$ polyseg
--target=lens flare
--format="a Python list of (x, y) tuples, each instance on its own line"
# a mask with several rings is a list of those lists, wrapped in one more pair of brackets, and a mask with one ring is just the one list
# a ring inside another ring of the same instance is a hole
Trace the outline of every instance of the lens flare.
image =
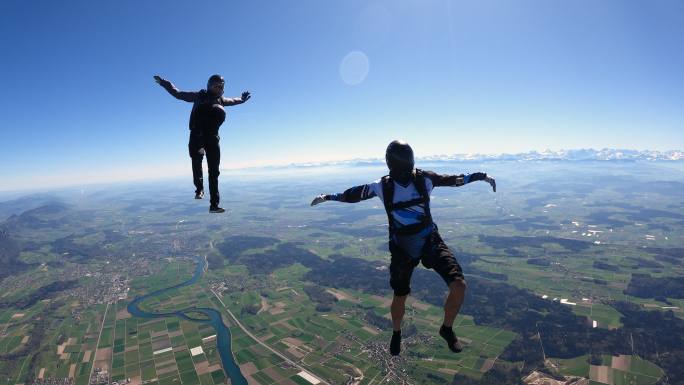
[(339, 70), (342, 80), (349, 85), (357, 85), (363, 82), (366, 78), (369, 72), (369, 61), (367, 55), (360, 51), (351, 51), (342, 59)]

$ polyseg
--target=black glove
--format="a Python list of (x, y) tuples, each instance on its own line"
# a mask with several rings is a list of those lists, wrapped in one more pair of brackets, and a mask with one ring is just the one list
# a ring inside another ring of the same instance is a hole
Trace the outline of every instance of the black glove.
[(470, 175), (469, 181), (471, 182), (484, 180), (488, 177), (486, 173), (478, 172), (470, 174)]
[(326, 201), (329, 200), (328, 195), (324, 194), (321, 194), (314, 198), (315, 199), (311, 202), (311, 206), (314, 206), (321, 203)]
[(170, 85), (170, 81), (164, 79), (157, 75), (155, 75), (154, 78), (155, 81), (160, 85), (165, 88), (166, 88)]

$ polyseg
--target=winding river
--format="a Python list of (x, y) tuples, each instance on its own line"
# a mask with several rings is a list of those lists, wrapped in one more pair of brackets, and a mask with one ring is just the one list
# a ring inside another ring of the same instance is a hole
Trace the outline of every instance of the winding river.
[[(145, 295), (137, 297), (128, 305), (127, 309), (130, 314), (136, 317), (147, 318), (152, 318), (177, 317), (189, 321), (211, 325), (216, 332), (217, 344), (218, 349), (224, 371), (229, 377), (233, 385), (247, 385), (247, 381), (241, 372), (233, 357), (231, 349), (231, 336), (229, 328), (223, 322), (221, 313), (214, 309), (208, 308), (200, 308), (194, 307), (172, 312), (160, 313), (152, 313), (144, 311), (139, 308), (139, 304), (147, 299), (164, 293), (168, 291), (191, 285), (197, 282), (202, 276), (205, 270), (206, 261), (201, 257), (195, 257), (196, 265), (194, 275), (188, 280), (179, 284), (163, 289), (155, 291)], [(187, 314), (187, 313), (194, 314), (202, 314), (207, 319), (192, 317)]]

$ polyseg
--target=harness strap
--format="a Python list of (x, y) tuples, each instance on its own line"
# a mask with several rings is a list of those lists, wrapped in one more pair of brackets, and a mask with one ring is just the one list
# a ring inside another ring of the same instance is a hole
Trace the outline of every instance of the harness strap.
[(394, 203), (392, 204), (392, 208), (393, 210), (397, 210), (406, 208), (411, 207), (425, 202), (426, 201), (422, 198), (417, 198), (407, 201), (400, 202)]
[(432, 222), (432, 218), (430, 210), (430, 196), (428, 193), (426, 188), (425, 177), (421, 169), (416, 169), (416, 179), (414, 183), (425, 204), (425, 214)]
[[(416, 234), (424, 229), (432, 223), (432, 219), (429, 205), (430, 197), (427, 191), (425, 183), (425, 178), (421, 170), (417, 169), (415, 178), (413, 183), (421, 197), (412, 200), (394, 203), (393, 201), (394, 195), (394, 182), (388, 174), (381, 179), (383, 194), (383, 201), (388, 219), (390, 238), (395, 234), (404, 235)], [(422, 203), (425, 205), (425, 218), (419, 223), (403, 226), (399, 229), (395, 228), (392, 211), (415, 206)]]
[(382, 189), (383, 193), (383, 201), (386, 212), (388, 219), (389, 233), (391, 239), (394, 233), (393, 218), (391, 213), (392, 211), (392, 204), (394, 193), (394, 183), (390, 176), (386, 174), (381, 180)]

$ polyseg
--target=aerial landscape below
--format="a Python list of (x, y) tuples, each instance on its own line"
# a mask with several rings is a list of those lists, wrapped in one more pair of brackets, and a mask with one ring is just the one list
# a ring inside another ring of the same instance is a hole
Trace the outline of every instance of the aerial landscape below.
[(684, 379), (684, 166), (678, 160), (444, 160), (419, 160), (416, 166), (453, 175), (484, 169), (497, 177), (497, 194), (483, 194), (488, 185), (436, 188), (431, 197), (432, 210), (441, 233), (462, 265), (468, 286), (465, 303), (453, 327), (465, 350), (454, 356), (437, 336), (446, 288), (428, 269), (416, 268), (403, 327), (404, 348), (397, 358), (386, 353), (391, 331), (386, 216), (382, 203), (375, 198), (355, 205), (324, 205), (312, 209), (307, 202), (320, 191), (335, 191), (374, 180), (385, 172), (380, 166), (351, 164), (312, 167), (300, 180), (278, 169), (268, 175), (268, 190), (256, 183), (267, 171), (242, 172), (221, 180), (226, 216), (207, 215), (204, 205), (188, 198), (187, 182), (171, 180), (145, 184), (56, 190), (38, 194), (5, 194), (0, 201), (0, 384), (157, 384), (161, 385), (268, 384), (378, 384), (382, 383), (533, 384), (680, 384)]

